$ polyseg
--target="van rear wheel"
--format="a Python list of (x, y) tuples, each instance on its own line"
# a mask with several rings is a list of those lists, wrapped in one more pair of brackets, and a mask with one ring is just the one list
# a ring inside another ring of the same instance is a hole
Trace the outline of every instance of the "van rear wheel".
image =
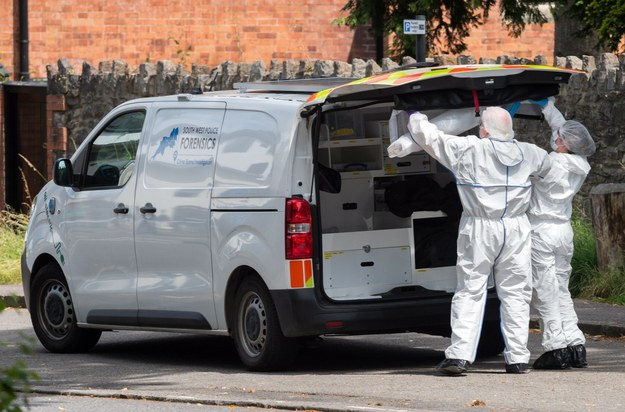
[(43, 346), (51, 352), (64, 353), (71, 353), (88, 351), (96, 345), (101, 335), (101, 330), (82, 329), (77, 327), (72, 298), (67, 283), (62, 272), (56, 264), (48, 264), (39, 270), (35, 276), (31, 291), (31, 305), (30, 310), (31, 320), (36, 334)]
[(276, 310), (268, 290), (258, 278), (248, 277), (240, 285), (235, 296), (235, 312), (233, 332), (233, 336), (238, 354), (245, 366), (251, 371), (271, 371), (284, 369), (291, 365), (297, 353), (298, 343), (297, 339), (284, 337), (280, 328)]

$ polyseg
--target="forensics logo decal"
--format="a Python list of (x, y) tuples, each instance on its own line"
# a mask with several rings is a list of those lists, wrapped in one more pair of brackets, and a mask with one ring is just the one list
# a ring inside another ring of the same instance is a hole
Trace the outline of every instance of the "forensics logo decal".
[(162, 137), (162, 139), (156, 151), (151, 158), (152, 161), (158, 156), (164, 156), (165, 152), (167, 148), (172, 148), (175, 146), (179, 131), (179, 128), (173, 128), (169, 136)]
[(44, 202), (44, 209), (49, 230), (53, 245), (56, 253), (62, 265), (66, 264), (63, 252), (63, 244), (59, 241), (55, 241), (55, 229), (53, 224), (52, 219), (56, 211), (56, 197), (49, 198), (47, 192), (44, 192), (43, 196)]
[(178, 165), (200, 165), (204, 166), (212, 164), (214, 157), (214, 152), (217, 145), (217, 137), (219, 134), (219, 127), (208, 127), (184, 126), (172, 128), (168, 136), (163, 136), (158, 146), (153, 154), (150, 158), (151, 161), (157, 160)]

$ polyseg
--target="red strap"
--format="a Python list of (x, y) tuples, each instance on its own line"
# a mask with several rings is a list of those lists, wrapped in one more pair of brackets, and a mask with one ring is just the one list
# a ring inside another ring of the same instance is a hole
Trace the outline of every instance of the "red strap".
[(475, 112), (475, 117), (480, 117), (480, 109), (478, 97), (476, 89), (471, 91), (472, 93), (474, 102)]

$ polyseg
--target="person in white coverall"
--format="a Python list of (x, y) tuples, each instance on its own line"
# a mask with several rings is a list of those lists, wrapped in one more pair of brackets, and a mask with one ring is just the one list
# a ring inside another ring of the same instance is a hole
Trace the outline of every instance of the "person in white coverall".
[(533, 364), (533, 369), (562, 369), (570, 367), (587, 367), (584, 333), (577, 326), (578, 321), (568, 287), (571, 270), (571, 261), (573, 254), (573, 231), (570, 223), (573, 196), (578, 192), (590, 170), (590, 166), (586, 158), (595, 153), (595, 144), (587, 129), (578, 121), (566, 121), (553, 103), (554, 98), (550, 98), (542, 110), (545, 118), (552, 129), (551, 146), (553, 150), (549, 155), (552, 159), (553, 164), (551, 176), (555, 176), (555, 182), (544, 183), (540, 181), (535, 185), (528, 213), (532, 229), (533, 306), (539, 313), (542, 332), (542, 345), (545, 351)]
[[(457, 242), (457, 288), (452, 300), (451, 315), (451, 344), (445, 351), (446, 358), (436, 367), (439, 372), (452, 375), (464, 373), (475, 359), (485, 307), (489, 274), (493, 276), (501, 304), (502, 330), (506, 347), (504, 354), (507, 373), (527, 373), (530, 356), (527, 346), (529, 327), (529, 308), (532, 295), (531, 280), (531, 229), (527, 214), (531, 193), (531, 175), (546, 175), (552, 163), (546, 151), (532, 144), (515, 141), (511, 117), (507, 110), (497, 107), (489, 107), (481, 114), (480, 137), (446, 135), (422, 113), (415, 113), (410, 116), (408, 127), (413, 141), (454, 174), (463, 209)], [(389, 156), (403, 156), (413, 143), (403, 136), (388, 147)]]

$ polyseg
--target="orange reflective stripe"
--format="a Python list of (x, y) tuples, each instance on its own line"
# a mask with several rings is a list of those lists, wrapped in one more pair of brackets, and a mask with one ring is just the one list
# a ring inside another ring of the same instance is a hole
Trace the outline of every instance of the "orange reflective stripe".
[(293, 260), (289, 262), (290, 266), (290, 279), (292, 288), (304, 288), (304, 270), (303, 266), (302, 261), (298, 260)]
[(290, 288), (310, 288), (314, 287), (314, 282), (312, 265), (312, 261), (310, 258), (305, 260), (288, 260), (289, 264)]

